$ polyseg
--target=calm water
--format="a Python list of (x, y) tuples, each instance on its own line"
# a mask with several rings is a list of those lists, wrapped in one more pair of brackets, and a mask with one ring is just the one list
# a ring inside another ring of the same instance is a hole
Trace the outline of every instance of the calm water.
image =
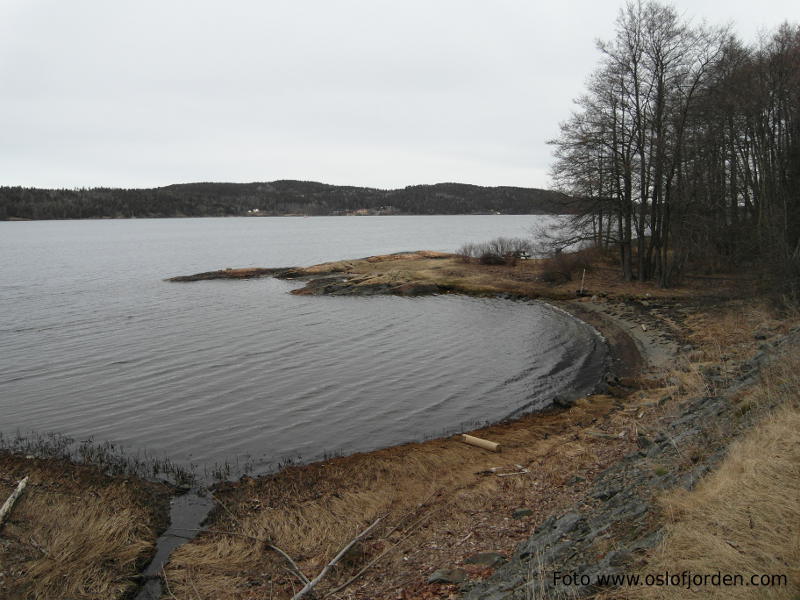
[(227, 267), (307, 265), (329, 260), (424, 248), (451, 252), (466, 241), (484, 241), (500, 235), (523, 236), (546, 216), (450, 216), (434, 217), (234, 218), (0, 223), (0, 431), (54, 431), (82, 439), (109, 440), (184, 462), (252, 461), (261, 471), (288, 457), (310, 459), (326, 452), (359, 451), (456, 431), (470, 423), (498, 420), (518, 411), (546, 406), (556, 393), (589, 391), (601, 373), (606, 352), (593, 330), (545, 304), (446, 296), (413, 299), (390, 297), (353, 298), (291, 296), (288, 291), (299, 284), (271, 279), (174, 284), (163, 281), (165, 277)]

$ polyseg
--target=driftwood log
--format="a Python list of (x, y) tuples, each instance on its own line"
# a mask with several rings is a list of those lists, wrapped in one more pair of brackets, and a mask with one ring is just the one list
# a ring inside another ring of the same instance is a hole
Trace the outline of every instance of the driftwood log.
[(8, 498), (0, 509), (0, 528), (1, 528), (12, 509), (15, 503), (26, 487), (28, 480), (28, 475), (18, 483), (16, 488)]
[(494, 452), (500, 452), (500, 444), (476, 437), (465, 434), (462, 434), (462, 441), (468, 444), (475, 446)]

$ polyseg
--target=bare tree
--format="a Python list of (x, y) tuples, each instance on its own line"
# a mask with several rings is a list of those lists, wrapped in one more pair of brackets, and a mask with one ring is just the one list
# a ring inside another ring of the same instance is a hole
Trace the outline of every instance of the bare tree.
[(755, 255), (800, 277), (800, 184), (800, 118), (800, 28), (785, 25), (757, 49), (747, 49), (725, 30), (690, 25), (670, 6), (653, 1), (628, 2), (618, 15), (614, 39), (598, 44), (602, 59), (573, 115), (562, 126), (554, 151), (553, 179), (561, 190), (585, 199), (585, 210), (574, 217), (564, 241), (585, 240), (597, 245), (617, 245), (624, 279), (656, 279), (664, 286), (670, 285), (687, 265), (714, 256), (717, 265)]

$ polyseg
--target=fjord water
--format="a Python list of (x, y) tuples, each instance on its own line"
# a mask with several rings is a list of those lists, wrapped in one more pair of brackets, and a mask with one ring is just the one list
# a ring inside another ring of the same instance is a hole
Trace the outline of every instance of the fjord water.
[(80, 439), (107, 440), (186, 464), (252, 463), (256, 470), (268, 470), (287, 458), (307, 460), (329, 453), (360, 451), (439, 435), (547, 405), (556, 394), (588, 392), (601, 375), (605, 357), (603, 344), (592, 329), (546, 304), (449, 295), (423, 298), (293, 296), (287, 292), (301, 284), (271, 279), (170, 284), (166, 277), (228, 267), (308, 265), (331, 260), (418, 249), (453, 251), (466, 241), (484, 241), (500, 235), (523, 236), (549, 217), (526, 216), (227, 218), (28, 222), (0, 223), (0, 432), (56, 432)]

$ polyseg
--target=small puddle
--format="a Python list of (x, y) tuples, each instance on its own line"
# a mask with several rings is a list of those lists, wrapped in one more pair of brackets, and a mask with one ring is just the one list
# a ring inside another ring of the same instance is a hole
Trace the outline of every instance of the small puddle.
[(170, 524), (168, 528), (157, 540), (156, 553), (149, 565), (141, 574), (144, 583), (134, 600), (159, 600), (162, 595), (162, 583), (160, 576), (163, 566), (168, 560), (173, 550), (186, 543), (198, 535), (202, 523), (213, 507), (213, 501), (204, 489), (193, 489), (183, 495), (172, 498), (170, 510)]

